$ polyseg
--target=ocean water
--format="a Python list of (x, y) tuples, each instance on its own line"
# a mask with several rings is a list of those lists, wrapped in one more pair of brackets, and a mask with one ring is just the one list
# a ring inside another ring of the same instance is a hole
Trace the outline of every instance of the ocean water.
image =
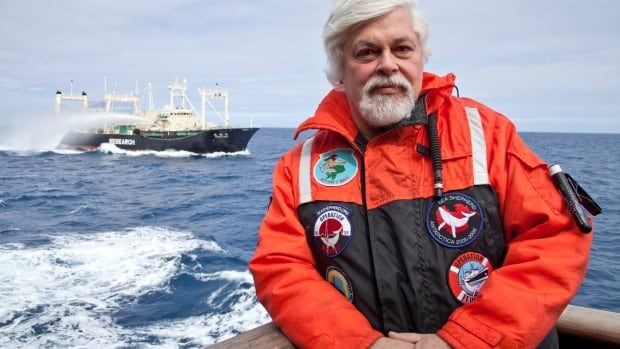
[[(219, 341), (269, 321), (269, 317), (257, 301), (247, 263), (256, 244), (256, 231), (269, 202), (272, 169), (278, 158), (293, 145), (291, 129), (262, 129), (252, 139), (246, 152), (203, 156), (182, 152), (125, 152), (113, 146), (106, 146), (96, 152), (80, 152), (55, 149), (39, 145), (35, 148), (0, 144), (0, 348), (47, 347), (148, 348), (152, 347), (193, 348)], [(620, 141), (620, 135), (525, 133), (523, 138), (546, 161), (558, 163), (587, 189), (603, 208), (605, 212), (597, 218), (593, 250), (587, 276), (573, 304), (620, 312), (620, 267), (618, 263), (620, 236), (616, 228), (620, 223), (620, 180), (616, 175), (620, 166), (620, 155), (614, 151)]]

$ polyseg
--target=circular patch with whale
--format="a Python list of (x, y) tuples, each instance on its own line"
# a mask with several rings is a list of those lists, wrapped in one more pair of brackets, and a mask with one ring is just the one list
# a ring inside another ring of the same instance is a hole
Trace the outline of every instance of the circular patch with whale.
[(481, 207), (474, 199), (466, 195), (459, 193), (446, 193), (440, 198), (432, 203), (428, 209), (426, 217), (427, 230), (432, 238), (438, 243), (446, 247), (453, 248), (460, 248), (468, 245), (475, 241), (482, 230), (483, 226), (483, 216)]
[(315, 221), (313, 234), (315, 243), (320, 251), (328, 257), (335, 257), (344, 251), (350, 241), (352, 236), (351, 211), (345, 207), (340, 205), (329, 205), (322, 208), (315, 213), (316, 220)]
[(339, 148), (337, 149), (333, 149), (320, 155), (319, 160), (314, 164), (313, 174), (316, 181), (325, 186), (341, 186), (351, 181), (356, 176), (358, 169), (358, 163), (356, 158), (352, 149)]
[(475, 252), (466, 252), (456, 257), (450, 267), (448, 275), (448, 283), (452, 293), (457, 300), (463, 304), (468, 304), (475, 300), (493, 270), (492, 266), (488, 259), (482, 254)]
[(351, 284), (349, 280), (343, 272), (336, 267), (330, 266), (326, 272), (326, 280), (333, 286), (341, 293), (342, 293), (349, 302), (352, 302), (353, 298), (353, 292)]

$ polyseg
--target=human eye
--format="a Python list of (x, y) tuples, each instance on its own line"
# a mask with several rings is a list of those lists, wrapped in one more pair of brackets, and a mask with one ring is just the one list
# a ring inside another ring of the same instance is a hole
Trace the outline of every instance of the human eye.
[(373, 59), (376, 55), (376, 50), (375, 50), (371, 48), (362, 48), (358, 50), (354, 53), (354, 57), (358, 60), (363, 61), (369, 61)]
[(408, 57), (413, 53), (414, 49), (412, 46), (408, 45), (397, 45), (393, 50), (394, 54), (399, 57)]

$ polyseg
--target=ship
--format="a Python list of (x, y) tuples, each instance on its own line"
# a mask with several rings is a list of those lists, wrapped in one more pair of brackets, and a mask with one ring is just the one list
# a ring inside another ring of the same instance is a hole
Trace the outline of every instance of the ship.
[[(56, 93), (56, 114), (61, 116), (63, 102), (74, 101), (80, 102), (82, 111), (87, 117), (107, 115), (115, 111), (115, 105), (129, 106), (128, 117), (122, 120), (109, 120), (97, 126), (71, 130), (64, 135), (60, 142), (60, 147), (82, 150), (95, 150), (106, 143), (125, 150), (136, 151), (140, 150), (159, 151), (173, 150), (190, 152), (200, 154), (219, 152), (232, 153), (246, 150), (251, 137), (259, 130), (255, 127), (230, 127), (228, 111), (228, 91), (217, 86), (213, 89), (198, 89), (201, 99), (201, 114), (197, 112), (187, 95), (188, 85), (185, 79), (181, 83), (177, 80), (168, 84), (169, 94), (169, 104), (162, 109), (155, 109), (151, 84), (149, 84), (144, 94), (148, 104), (142, 111), (139, 107), (140, 100), (137, 89), (135, 94), (120, 95), (113, 91), (108, 94), (107, 83), (104, 79), (104, 106), (98, 108), (89, 106), (87, 93), (83, 91), (80, 95), (73, 95), (73, 81), (71, 81), (71, 90), (69, 95), (63, 94), (59, 89)], [(206, 107), (207, 103), (221, 121), (220, 125), (206, 121)], [(214, 106), (214, 100), (223, 99), (224, 114), (223, 117)]]

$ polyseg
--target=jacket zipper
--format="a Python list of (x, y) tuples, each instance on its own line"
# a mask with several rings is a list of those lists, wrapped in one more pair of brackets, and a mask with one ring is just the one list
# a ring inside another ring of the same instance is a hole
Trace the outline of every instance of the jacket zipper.
[(366, 192), (365, 158), (365, 146), (363, 151), (355, 145), (361, 155), (360, 158), (361, 165), (360, 167), (362, 204), (362, 208), (364, 215), (364, 220), (370, 259), (370, 263), (373, 281), (374, 291), (377, 296), (378, 314), (378, 319), (380, 323), (381, 332), (385, 334), (385, 327), (382, 302), (377, 279), (374, 261), (373, 243), (369, 223), (369, 219), (367, 203)]

